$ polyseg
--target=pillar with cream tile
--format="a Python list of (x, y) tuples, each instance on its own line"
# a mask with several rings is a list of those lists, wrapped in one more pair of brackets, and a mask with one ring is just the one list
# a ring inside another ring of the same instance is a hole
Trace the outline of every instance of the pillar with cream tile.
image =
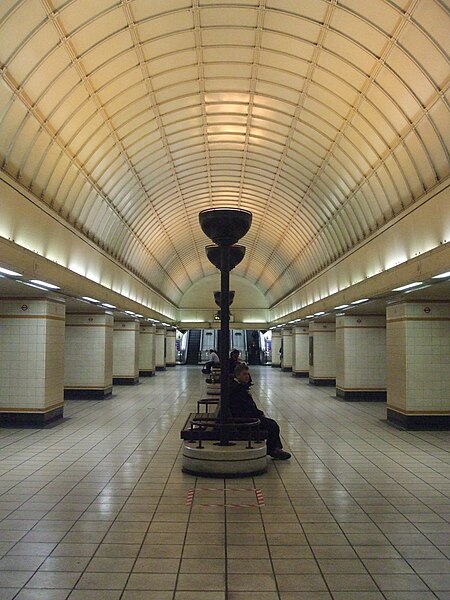
[(386, 400), (386, 320), (384, 316), (337, 316), (336, 321), (336, 395), (344, 400), (359, 401), (373, 400), (377, 401)]
[(155, 367), (156, 371), (164, 371), (166, 368), (166, 352), (165, 348), (166, 344), (165, 329), (164, 327), (157, 327), (155, 333)]
[(148, 323), (144, 323), (140, 325), (139, 340), (139, 375), (145, 377), (152, 377), (155, 373), (155, 326)]
[(63, 301), (28, 297), (0, 299), (0, 425), (42, 425), (62, 417), (64, 404), (64, 337), (65, 305)]
[(336, 341), (335, 324), (327, 322), (311, 322), (309, 326), (309, 382), (316, 385), (335, 385), (336, 379)]
[(387, 307), (387, 419), (391, 422), (407, 429), (450, 429), (450, 301), (429, 301), (403, 302)]
[(86, 398), (103, 399), (112, 395), (113, 338), (113, 316), (109, 314), (67, 314), (65, 326), (64, 387), (64, 394), (66, 398)]
[(139, 382), (139, 321), (115, 321), (113, 333), (113, 383), (116, 385), (133, 385)]
[(298, 377), (307, 377), (309, 374), (309, 326), (297, 326), (293, 328), (293, 358), (292, 375)]
[(280, 329), (272, 329), (272, 338), (271, 349), (272, 359), (271, 363), (272, 367), (280, 367), (281, 365), (280, 353), (281, 343), (281, 333)]
[(166, 366), (168, 367), (176, 367), (176, 329), (167, 329), (165, 338)]
[(293, 345), (293, 341), (292, 328), (282, 328), (282, 347), (283, 349), (281, 357), (281, 365), (282, 371), (292, 371)]

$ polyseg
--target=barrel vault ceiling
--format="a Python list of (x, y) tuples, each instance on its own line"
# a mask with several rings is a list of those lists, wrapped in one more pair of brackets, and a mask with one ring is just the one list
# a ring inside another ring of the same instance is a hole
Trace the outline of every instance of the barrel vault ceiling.
[(177, 305), (184, 292), (199, 279), (215, 272), (203, 253), (206, 240), (197, 223), (201, 209), (227, 206), (248, 209), (253, 213), (253, 226), (244, 240), (247, 256), (235, 272), (258, 286), (272, 305), (398, 215), (448, 176), (448, 79), (449, 21), (448, 4), (441, 0), (0, 0), (0, 167), (77, 229)]

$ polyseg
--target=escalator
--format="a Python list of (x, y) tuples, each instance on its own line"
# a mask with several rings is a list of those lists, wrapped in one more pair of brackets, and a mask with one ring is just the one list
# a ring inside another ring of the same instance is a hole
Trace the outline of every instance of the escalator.
[(197, 330), (189, 330), (188, 335), (188, 342), (186, 360), (186, 364), (198, 365), (199, 361), (199, 355), (201, 336), (201, 330)]

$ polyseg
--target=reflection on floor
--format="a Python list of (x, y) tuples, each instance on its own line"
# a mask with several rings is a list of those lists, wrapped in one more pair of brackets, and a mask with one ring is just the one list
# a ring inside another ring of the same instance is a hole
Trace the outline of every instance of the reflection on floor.
[(198, 367), (176, 367), (133, 387), (116, 387), (110, 401), (67, 401), (65, 422), (51, 429), (0, 430), (0, 600), (104, 600), (425, 600), (450, 598), (450, 573), (449, 432), (401, 432), (386, 424), (383, 403), (342, 403), (333, 398), (334, 388), (317, 388), (270, 367), (253, 368), (254, 395), (268, 414), (280, 422), (286, 448), (294, 454), (290, 462), (272, 462), (266, 475), (244, 480), (205, 480), (182, 474), (179, 432), (188, 412), (194, 409), (204, 384)]

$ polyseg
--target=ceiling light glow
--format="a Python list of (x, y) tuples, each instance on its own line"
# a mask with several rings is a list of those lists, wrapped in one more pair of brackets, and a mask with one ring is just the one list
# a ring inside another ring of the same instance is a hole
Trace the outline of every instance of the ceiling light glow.
[(50, 283), (45, 282), (41, 280), (34, 279), (29, 281), (39, 286), (43, 286), (44, 288), (55, 289), (60, 289), (60, 287)]
[(0, 273), (2, 273), (6, 275), (13, 276), (21, 277), (21, 274), (14, 271), (10, 270), (6, 268), (0, 267)]
[(415, 287), (422, 285), (423, 282), (415, 282), (413, 283), (407, 284), (403, 286), (395, 288), (391, 291), (401, 291)]

